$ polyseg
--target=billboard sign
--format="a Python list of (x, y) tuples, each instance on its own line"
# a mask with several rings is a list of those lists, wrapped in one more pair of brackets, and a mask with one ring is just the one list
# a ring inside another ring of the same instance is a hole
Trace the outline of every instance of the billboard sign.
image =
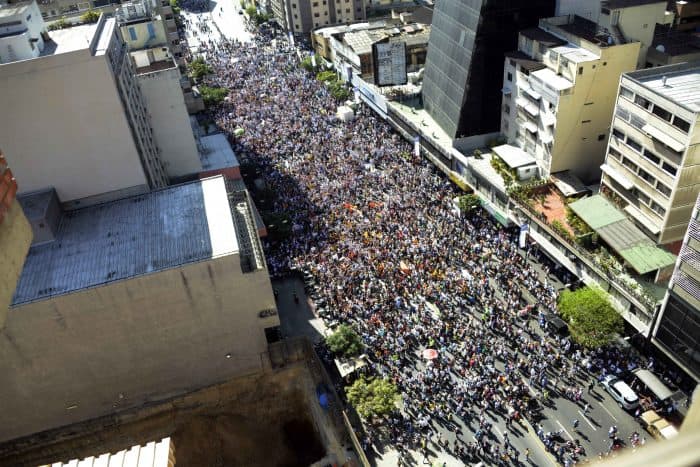
[(408, 83), (406, 64), (406, 48), (404, 42), (384, 42), (373, 44), (374, 74), (375, 84), (379, 86), (402, 85)]

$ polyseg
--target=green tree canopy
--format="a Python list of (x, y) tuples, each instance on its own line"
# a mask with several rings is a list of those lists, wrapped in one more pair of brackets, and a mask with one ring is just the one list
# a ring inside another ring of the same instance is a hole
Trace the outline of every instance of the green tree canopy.
[(465, 214), (472, 211), (480, 206), (480, 200), (478, 196), (474, 194), (468, 194), (460, 197), (458, 201), (458, 205), (461, 212)]
[(206, 62), (203, 57), (198, 57), (188, 64), (189, 75), (198, 80), (205, 76), (213, 73), (212, 67), (208, 64)]
[(334, 333), (326, 337), (326, 343), (331, 351), (336, 354), (346, 358), (357, 356), (362, 352), (363, 346), (360, 336), (348, 325), (341, 324)]
[(86, 12), (80, 16), (80, 22), (88, 24), (92, 23), (96, 23), (100, 17), (100, 13), (91, 9)]
[(399, 395), (397, 387), (389, 379), (375, 378), (366, 378), (363, 376), (345, 389), (348, 399), (360, 416), (369, 420), (389, 414), (394, 411), (399, 400)]
[(224, 99), (228, 93), (227, 89), (219, 87), (200, 86), (199, 90), (204, 102), (207, 107), (215, 106), (221, 103)]
[(567, 290), (561, 293), (558, 304), (561, 315), (569, 324), (572, 337), (574, 341), (588, 348), (596, 348), (607, 344), (619, 333), (623, 330), (623, 320), (609, 302), (602, 290), (589, 287), (584, 287), (572, 292)]

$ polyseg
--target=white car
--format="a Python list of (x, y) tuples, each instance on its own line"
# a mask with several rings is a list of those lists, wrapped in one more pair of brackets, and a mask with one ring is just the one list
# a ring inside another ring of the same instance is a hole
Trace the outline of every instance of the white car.
[(639, 399), (637, 395), (626, 382), (613, 375), (607, 375), (601, 382), (602, 385), (608, 392), (618, 403), (622, 407), (625, 409), (630, 410), (636, 409), (639, 405)]

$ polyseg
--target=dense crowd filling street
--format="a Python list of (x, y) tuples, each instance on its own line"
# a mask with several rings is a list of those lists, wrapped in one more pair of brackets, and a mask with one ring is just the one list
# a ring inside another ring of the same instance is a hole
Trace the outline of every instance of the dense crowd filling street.
[[(186, 24), (215, 71), (205, 82), (231, 90), (225, 103), (210, 113), (218, 126), (230, 136), (239, 157), (254, 164), (266, 186), (275, 192), (274, 210), (288, 214), (293, 232), (288, 240), (269, 244), (266, 253), (271, 274), (278, 276), (301, 270), (314, 279), (316, 312), (327, 322), (350, 323), (361, 336), (370, 361), (367, 372), (392, 379), (401, 391), (402, 409), (380, 429), (369, 428), (363, 440), (367, 452), (380, 456), (385, 448), (396, 449), (405, 464), (421, 463), (431, 452), (446, 452), (457, 462), (484, 462), (488, 465), (544, 465), (550, 455), (565, 466), (610, 455), (622, 444), (645, 444), (644, 436), (619, 429), (612, 423), (597, 427), (585, 417), (604, 400), (595, 380), (648, 364), (612, 347), (588, 352), (550, 330), (545, 316), (556, 314), (557, 282), (535, 247), (518, 248), (518, 230), (501, 228), (482, 209), (465, 215), (456, 210), (454, 199), (461, 193), (427, 161), (413, 155), (412, 147), (364, 105), (359, 107), (355, 120), (345, 124), (335, 117), (337, 104), (324, 85), (299, 66), (300, 51), (283, 39), (259, 31), (248, 44), (226, 37), (207, 38), (206, 20), (198, 19)], [(567, 403), (578, 419), (567, 419), (558, 431), (542, 420), (542, 406), (554, 409)], [(426, 349), (437, 350), (437, 359), (423, 359)], [(524, 417), (532, 423), (530, 440)], [(544, 444), (550, 454), (535, 451)], [(199, 21), (204, 27), (193, 33)], [(591, 427), (579, 425), (584, 418)]]

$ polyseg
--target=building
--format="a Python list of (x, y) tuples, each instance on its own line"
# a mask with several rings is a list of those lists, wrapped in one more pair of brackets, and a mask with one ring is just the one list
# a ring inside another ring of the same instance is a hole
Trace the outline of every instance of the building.
[(518, 31), (538, 25), (538, 19), (553, 16), (555, 0), (536, 0), (525, 2), (515, 2), (503, 0), (488, 1), (480, 0), (466, 2), (458, 0), (442, 0), (435, 5), (422, 91), (424, 108), (443, 130), (452, 138), (456, 138), (494, 132), (498, 130), (500, 124), (501, 84), (494, 77), (503, 75), (503, 55), (517, 47)]
[(19, 199), (33, 226), (56, 230), (36, 232), (37, 242), (29, 250), (0, 339), (0, 374), (4, 383), (0, 389), (0, 397), (4, 402), (0, 435), (2, 441), (111, 414), (215, 384), (240, 375), (261, 372), (268, 341), (277, 339), (279, 322), (271, 285), (247, 192), (228, 190), (225, 178), (217, 176), (72, 211), (62, 211), (53, 190), (25, 194)]
[(79, 26), (52, 32), (40, 56), (18, 56), (16, 61), (0, 65), (0, 108), (13, 110), (0, 116), (0, 138), (9, 154), (13, 155), (12, 167), (15, 175), (22, 180), (22, 191), (29, 192), (53, 186), (63, 202), (79, 206), (165, 186), (168, 180), (132, 62), (115, 20), (102, 15), (96, 24)]
[(700, 60), (700, 37), (685, 31), (680, 31), (673, 28), (669, 25), (657, 24), (652, 45), (647, 52), (645, 68), (669, 65), (673, 64)]
[(189, 84), (189, 78), (181, 75), (179, 68), (167, 48), (153, 48), (144, 50), (129, 52), (134, 62), (136, 75), (145, 103), (150, 115), (153, 133), (161, 151), (164, 168), (169, 179), (174, 180), (198, 172), (202, 169), (195, 140), (190, 123), (183, 86)]
[(622, 74), (601, 182), (601, 191), (618, 204), (655, 243), (669, 246), (675, 252), (687, 229), (694, 203), (700, 191), (700, 126), (698, 122), (700, 111), (700, 64), (696, 62), (661, 67)]
[(662, 310), (658, 318), (652, 341), (667, 355), (686, 372), (696, 380), (700, 381), (700, 225), (700, 197), (698, 197), (693, 210), (664, 303)]
[(354, 75), (368, 82), (376, 84), (375, 69), (374, 46), (381, 43), (398, 44), (403, 44), (405, 52), (405, 72), (410, 73), (415, 72), (424, 67), (426, 58), (428, 41), (430, 34), (430, 25), (415, 23), (403, 24), (383, 20), (373, 23), (362, 22), (350, 25), (332, 26), (315, 30), (312, 34), (312, 41), (315, 51), (325, 59), (333, 63), (335, 68), (345, 80), (350, 81)]
[(310, 33), (313, 29), (324, 26), (361, 21), (366, 19), (365, 0), (269, 0), (269, 9), (271, 14), (284, 29), (298, 35), (305, 35)]
[(124, 3), (117, 8), (115, 13), (123, 38), (131, 50), (143, 50), (157, 47), (162, 50), (162, 46), (167, 46), (179, 66), (184, 68), (186, 64), (180, 39), (171, 6), (168, 0), (138, 0), (131, 2)]
[(23, 267), (27, 252), (32, 241), (32, 233), (30, 225), (15, 197), (17, 192), (17, 182), (4, 156), (0, 153), (0, 330), (3, 326), (6, 318), (8, 308), (10, 304)]
[(541, 177), (548, 178), (550, 174), (567, 171), (587, 183), (600, 179), (600, 165), (603, 163), (619, 76), (624, 72), (635, 70), (640, 42), (617, 42), (618, 38), (601, 32), (594, 22), (574, 15), (542, 19), (538, 27), (520, 31), (517, 51), (506, 54), (503, 76), (503, 101), (501, 119), (501, 132), (509, 142), (521, 148), (536, 159)]
[(91, 456), (80, 459), (73, 459), (65, 463), (57, 462), (40, 466), (38, 467), (74, 467), (78, 466), (85, 467), (106, 467), (110, 466), (127, 467), (174, 467), (176, 463), (175, 448), (174, 444), (169, 437), (157, 441), (153, 441), (140, 445), (134, 445), (129, 449), (125, 449), (112, 453), (106, 453), (96, 456)]
[(0, 64), (37, 57), (44, 51), (45, 44), (46, 30), (37, 5), (35, 1), (28, 1), (7, 5), (0, 4)]
[(679, 30), (691, 32), (697, 32), (698, 27), (700, 27), (700, 1), (696, 0), (670, 0), (669, 3), (671, 10), (675, 15), (674, 25)]

